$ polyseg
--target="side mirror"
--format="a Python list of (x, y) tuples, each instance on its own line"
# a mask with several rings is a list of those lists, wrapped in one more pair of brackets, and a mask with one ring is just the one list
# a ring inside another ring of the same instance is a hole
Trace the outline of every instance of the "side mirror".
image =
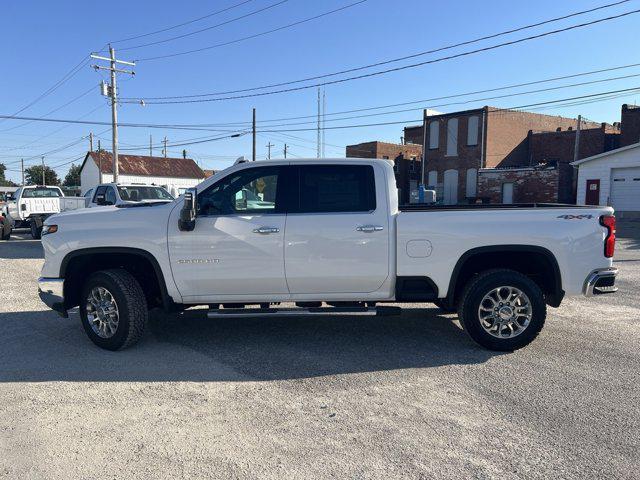
[(180, 214), (178, 225), (179, 231), (191, 231), (195, 229), (197, 189), (188, 189), (183, 196), (184, 202)]
[(102, 206), (106, 205), (105, 196), (105, 194), (97, 194), (95, 199), (95, 203), (100, 206)]

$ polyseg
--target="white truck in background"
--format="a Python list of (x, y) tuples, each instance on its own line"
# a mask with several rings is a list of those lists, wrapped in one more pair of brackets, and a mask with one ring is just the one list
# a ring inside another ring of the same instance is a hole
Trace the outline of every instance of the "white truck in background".
[[(46, 220), (42, 238), (45, 260), (39, 281), (39, 294), (44, 303), (64, 316), (77, 305), (83, 327), (90, 339), (101, 348), (116, 350), (130, 346), (142, 337), (150, 307), (176, 311), (198, 305), (208, 305), (210, 317), (346, 314), (385, 315), (399, 313), (400, 306), (377, 306), (376, 302), (395, 303), (433, 302), (446, 311), (457, 311), (463, 327), (476, 342), (489, 349), (510, 351), (530, 344), (543, 327), (549, 306), (558, 307), (565, 295), (595, 295), (615, 292), (616, 270), (612, 263), (615, 241), (615, 218), (611, 207), (531, 204), (438, 206), (413, 205), (399, 206), (393, 167), (385, 160), (347, 159), (277, 160), (240, 163), (214, 175), (173, 202), (123, 204), (54, 215)], [(279, 302), (294, 302), (297, 308), (282, 308)]]
[(50, 216), (62, 212), (80, 209), (85, 207), (85, 199), (81, 197), (65, 197), (63, 191), (57, 186), (22, 186), (12, 195), (8, 198), (4, 210), (4, 215), (11, 224), (11, 229), (18, 228), (29, 228), (33, 239), (37, 239), (41, 237), (43, 222)]
[(96, 186), (84, 193), (85, 202), (87, 207), (90, 208), (115, 205), (116, 206), (127, 204), (137, 203), (172, 202), (174, 198), (165, 188), (156, 185), (136, 184), (108, 183), (104, 183)]

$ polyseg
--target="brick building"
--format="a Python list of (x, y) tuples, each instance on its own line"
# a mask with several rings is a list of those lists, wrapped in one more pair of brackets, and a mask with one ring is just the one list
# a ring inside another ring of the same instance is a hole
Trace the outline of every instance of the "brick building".
[(393, 160), (397, 186), (400, 191), (400, 203), (410, 203), (412, 197), (416, 197), (419, 183), (421, 167), (422, 146), (414, 144), (397, 144), (374, 141), (346, 146), (346, 157), (353, 158), (376, 158)]
[[(442, 192), (441, 201), (446, 204), (451, 204), (495, 199), (495, 193), (481, 190), (495, 181), (495, 173), (481, 182), (480, 177), (488, 174), (487, 169), (509, 169), (535, 166), (530, 146), (530, 136), (536, 131), (554, 132), (558, 129), (567, 131), (576, 126), (576, 119), (527, 112), (499, 109), (486, 106), (482, 108), (427, 117), (426, 148), (426, 185)], [(553, 180), (556, 189), (566, 186), (571, 190), (571, 167), (556, 167), (558, 178)], [(404, 128), (404, 135), (407, 143), (423, 144), (423, 129), (420, 125)], [(541, 169), (522, 170), (522, 175), (541, 175), (541, 181), (549, 181), (550, 173), (540, 174)], [(510, 188), (528, 188), (528, 182), (507, 182), (512, 172), (504, 176), (504, 183), (511, 183)], [(593, 122), (582, 122), (582, 129), (601, 129), (603, 125)], [(560, 201), (557, 190), (553, 201)], [(513, 197), (521, 198), (517, 192)]]
[(621, 130), (620, 147), (626, 146), (640, 142), (640, 106), (633, 106), (626, 104), (622, 105), (621, 118)]

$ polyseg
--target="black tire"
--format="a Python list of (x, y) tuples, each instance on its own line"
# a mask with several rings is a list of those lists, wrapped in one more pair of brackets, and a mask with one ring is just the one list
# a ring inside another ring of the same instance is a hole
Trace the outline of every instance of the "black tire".
[(30, 229), (31, 235), (34, 240), (38, 240), (42, 238), (41, 237), (42, 228), (38, 228), (35, 222), (31, 220), (30, 225)]
[[(458, 313), (460, 321), (464, 329), (475, 342), (488, 349), (499, 351), (514, 351), (527, 345), (535, 339), (543, 327), (546, 317), (546, 305), (543, 294), (537, 284), (523, 274), (512, 270), (502, 269), (486, 271), (470, 280), (464, 291), (458, 307)], [(501, 286), (514, 287), (518, 289), (528, 297), (531, 308), (531, 317), (530, 322), (521, 333), (513, 337), (507, 338), (499, 338), (487, 332), (481, 323), (478, 311), (482, 300), (489, 292)]]
[(441, 310), (446, 313), (452, 313), (457, 311), (457, 308), (451, 306), (447, 303), (446, 299), (438, 299), (432, 302)]
[[(130, 347), (139, 341), (143, 334), (148, 318), (148, 305), (143, 291), (137, 280), (128, 272), (122, 269), (115, 269), (96, 272), (90, 276), (83, 286), (79, 310), (82, 323), (85, 331), (93, 343), (102, 348), (113, 351)], [(103, 287), (111, 293), (117, 305), (119, 313), (119, 320), (115, 333), (110, 338), (103, 338), (94, 331), (87, 313), (87, 300), (94, 287)]]

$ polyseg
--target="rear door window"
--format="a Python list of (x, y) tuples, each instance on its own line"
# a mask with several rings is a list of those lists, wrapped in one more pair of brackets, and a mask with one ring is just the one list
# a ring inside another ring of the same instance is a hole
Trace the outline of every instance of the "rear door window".
[(376, 210), (375, 186), (374, 171), (372, 165), (299, 165), (299, 172), (298, 213), (364, 212), (370, 212)]
[(111, 205), (115, 205), (116, 201), (116, 197), (114, 188), (112, 187), (108, 187), (106, 191), (105, 198), (106, 203)]

